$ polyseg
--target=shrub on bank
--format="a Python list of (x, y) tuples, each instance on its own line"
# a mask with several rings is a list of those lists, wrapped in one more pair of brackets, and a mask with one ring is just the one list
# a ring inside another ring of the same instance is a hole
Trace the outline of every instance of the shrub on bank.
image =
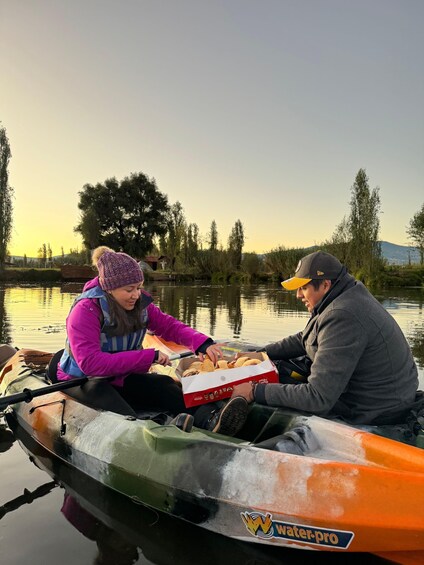
[(224, 284), (228, 282), (229, 273), (225, 272), (213, 272), (211, 276), (211, 283), (214, 284)]
[(388, 266), (382, 271), (381, 276), (380, 285), (385, 288), (388, 287), (421, 287), (424, 283), (424, 268), (420, 267), (414, 267), (408, 266), (404, 267), (400, 266)]

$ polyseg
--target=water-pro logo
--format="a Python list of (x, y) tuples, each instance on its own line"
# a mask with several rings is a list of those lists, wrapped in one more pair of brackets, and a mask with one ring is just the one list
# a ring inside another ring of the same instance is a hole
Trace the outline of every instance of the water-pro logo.
[(261, 539), (278, 538), (290, 541), (341, 549), (347, 549), (354, 537), (354, 532), (315, 527), (287, 522), (274, 521), (270, 513), (264, 514), (256, 512), (242, 512), (241, 517), (243, 522), (250, 534)]

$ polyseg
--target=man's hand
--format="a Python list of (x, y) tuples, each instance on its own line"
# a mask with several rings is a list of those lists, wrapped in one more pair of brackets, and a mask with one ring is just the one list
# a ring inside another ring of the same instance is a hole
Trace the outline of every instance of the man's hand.
[(253, 387), (253, 383), (251, 382), (247, 382), (237, 385), (235, 385), (233, 391), (231, 398), (238, 396), (241, 396), (246, 399), (248, 403), (250, 403), (254, 401)]

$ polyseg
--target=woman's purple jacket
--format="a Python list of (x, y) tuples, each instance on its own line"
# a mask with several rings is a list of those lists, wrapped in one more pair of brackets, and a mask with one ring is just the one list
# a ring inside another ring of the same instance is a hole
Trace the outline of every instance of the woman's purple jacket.
[[(101, 309), (97, 299), (86, 298), (79, 301), (71, 310), (66, 321), (66, 328), (72, 354), (83, 373), (90, 376), (116, 376), (111, 382), (114, 386), (122, 386), (126, 376), (132, 373), (147, 373), (155, 359), (155, 349), (147, 349), (109, 353), (101, 351), (100, 340), (102, 317)], [(147, 329), (167, 341), (172, 341), (185, 346), (194, 352), (206, 341), (210, 338), (177, 320), (173, 317), (164, 313), (151, 302), (147, 307), (148, 317)], [(68, 380), (73, 377), (63, 372), (59, 364), (57, 374), (58, 380)], [(84, 285), (84, 292), (98, 285), (98, 276)]]

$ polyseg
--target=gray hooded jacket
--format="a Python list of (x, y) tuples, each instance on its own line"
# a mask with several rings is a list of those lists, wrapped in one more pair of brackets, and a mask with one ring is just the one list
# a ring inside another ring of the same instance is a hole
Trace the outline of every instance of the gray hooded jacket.
[(414, 401), (418, 385), (418, 372), (409, 346), (399, 326), (393, 318), (362, 284), (346, 272), (315, 308), (308, 323), (302, 332), (266, 346), (265, 350), (271, 359), (289, 359), (306, 355), (312, 360), (311, 373), (306, 384), (277, 384), (257, 385), (255, 392), (255, 401), (263, 404), (288, 407), (325, 416), (338, 416), (349, 422), (360, 424), (395, 423), (399, 421), (399, 414), (407, 412)]

